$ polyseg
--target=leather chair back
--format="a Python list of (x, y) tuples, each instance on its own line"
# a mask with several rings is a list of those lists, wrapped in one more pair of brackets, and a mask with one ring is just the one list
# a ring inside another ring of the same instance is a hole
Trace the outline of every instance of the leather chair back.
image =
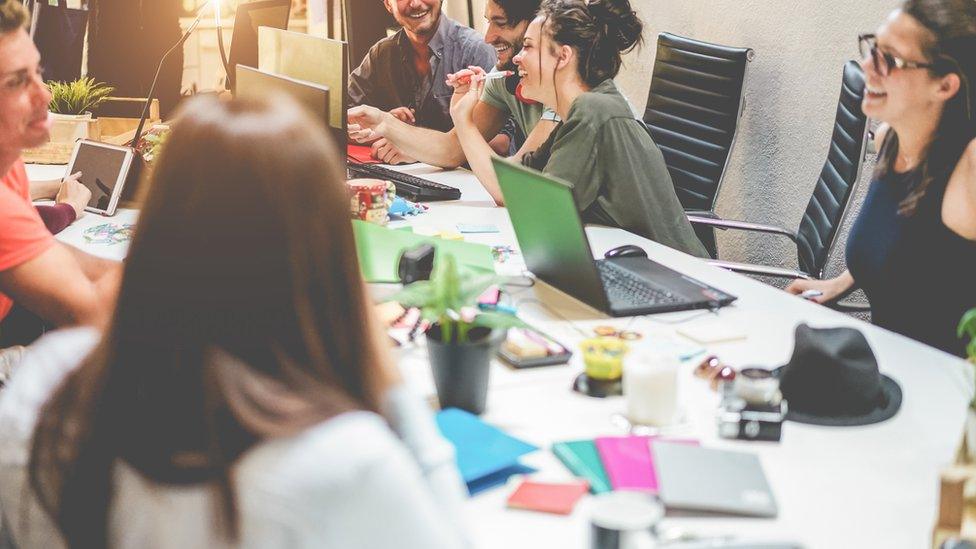
[(747, 63), (753, 56), (752, 49), (721, 46), (665, 33), (659, 35), (652, 81), (644, 120), (650, 128), (653, 139), (663, 153), (680, 201), (686, 210), (712, 212), (733, 144), (742, 105), (743, 88)]
[(800, 270), (821, 279), (829, 256), (837, 237), (862, 165), (867, 137), (867, 120), (861, 108), (865, 85), (864, 74), (859, 64), (853, 60), (844, 65), (842, 83), (828, 155), (800, 224), (798, 232), (798, 262)]

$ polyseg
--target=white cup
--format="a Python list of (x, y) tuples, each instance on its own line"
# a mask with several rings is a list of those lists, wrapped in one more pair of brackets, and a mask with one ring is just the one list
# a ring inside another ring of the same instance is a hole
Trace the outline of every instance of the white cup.
[(622, 385), (626, 403), (626, 414), (631, 424), (657, 426), (666, 426), (672, 424), (676, 419), (678, 407), (678, 372), (681, 364), (676, 356), (664, 353), (650, 352), (634, 352), (625, 359)]

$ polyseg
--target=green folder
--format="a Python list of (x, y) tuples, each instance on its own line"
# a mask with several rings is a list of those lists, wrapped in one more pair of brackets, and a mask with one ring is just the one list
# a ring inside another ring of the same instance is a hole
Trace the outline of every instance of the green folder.
[(590, 491), (594, 494), (598, 494), (611, 491), (611, 486), (597, 449), (593, 440), (580, 440), (555, 443), (552, 447), (553, 454), (576, 476), (588, 481), (590, 485)]
[(359, 220), (353, 220), (353, 227), (359, 261), (363, 276), (367, 282), (382, 283), (399, 283), (397, 268), (400, 256), (405, 249), (412, 248), (422, 243), (431, 243), (439, 253), (451, 253), (460, 265), (476, 270), (494, 273), (494, 261), (491, 249), (488, 245), (446, 240), (439, 238), (414, 234), (410, 228), (396, 230)]

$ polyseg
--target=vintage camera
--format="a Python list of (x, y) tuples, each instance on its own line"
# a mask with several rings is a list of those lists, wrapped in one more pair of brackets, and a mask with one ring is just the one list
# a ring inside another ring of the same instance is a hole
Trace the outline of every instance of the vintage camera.
[(765, 441), (780, 441), (782, 432), (782, 425), (787, 413), (787, 401), (780, 399), (777, 403), (755, 404), (747, 403), (744, 399), (734, 396), (724, 400), (717, 414), (717, 420), (719, 436), (723, 438)]

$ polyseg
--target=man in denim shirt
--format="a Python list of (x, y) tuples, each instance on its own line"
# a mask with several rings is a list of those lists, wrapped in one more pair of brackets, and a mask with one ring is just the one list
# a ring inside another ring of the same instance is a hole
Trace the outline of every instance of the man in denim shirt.
[(452, 20), (442, 13), (442, 0), (383, 0), (387, 8), (402, 28), (392, 36), (381, 40), (371, 48), (361, 65), (350, 74), (349, 89), (350, 106), (369, 105), (391, 112), (400, 119), (420, 126), (440, 131), (449, 131), (453, 126), (449, 111), (453, 88), (446, 84), (447, 76), (472, 65), (479, 66), (490, 72), (496, 61), (496, 53), (475, 31)]

